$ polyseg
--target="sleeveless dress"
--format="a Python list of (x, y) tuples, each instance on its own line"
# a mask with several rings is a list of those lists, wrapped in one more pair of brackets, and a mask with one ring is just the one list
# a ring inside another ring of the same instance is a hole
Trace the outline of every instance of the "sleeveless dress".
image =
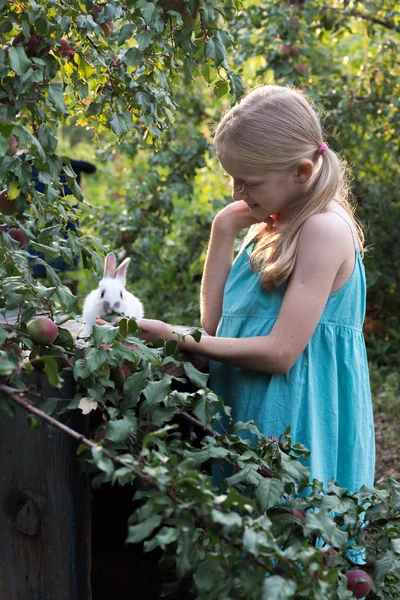
[[(365, 314), (366, 286), (364, 266), (352, 231), (355, 248), (355, 264), (351, 276), (339, 290), (329, 296), (321, 318), (306, 348), (287, 374), (265, 374), (210, 360), (210, 387), (232, 410), (233, 423), (252, 420), (263, 435), (279, 437), (290, 424), (292, 443), (301, 443), (312, 452), (303, 463), (310, 468), (310, 477), (323, 482), (325, 489), (330, 478), (337, 480), (340, 486), (356, 492), (362, 485), (372, 486), (374, 482), (375, 456), (374, 425), (367, 358), (362, 328)], [(225, 285), (222, 314), (216, 335), (222, 337), (242, 338), (269, 334), (278, 316), (286, 288), (286, 283), (270, 292), (262, 289), (259, 283), (259, 275), (250, 268), (249, 256), (251, 251), (248, 245), (237, 256)], [(213, 480), (218, 483), (231, 473), (217, 474), (213, 468)], [(246, 432), (239, 434), (244, 438), (251, 438), (253, 434)]]

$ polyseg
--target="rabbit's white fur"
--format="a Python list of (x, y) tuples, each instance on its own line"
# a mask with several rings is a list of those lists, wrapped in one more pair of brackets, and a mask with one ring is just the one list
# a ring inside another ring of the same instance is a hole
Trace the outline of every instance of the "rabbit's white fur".
[(135, 295), (125, 290), (126, 272), (131, 258), (126, 258), (116, 269), (116, 257), (112, 252), (106, 256), (104, 268), (104, 274), (97, 289), (89, 293), (85, 300), (82, 315), (84, 326), (79, 337), (88, 337), (92, 332), (93, 326), (96, 321), (96, 317), (112, 313), (123, 313), (125, 316), (137, 319), (143, 318), (144, 314), (143, 304)]

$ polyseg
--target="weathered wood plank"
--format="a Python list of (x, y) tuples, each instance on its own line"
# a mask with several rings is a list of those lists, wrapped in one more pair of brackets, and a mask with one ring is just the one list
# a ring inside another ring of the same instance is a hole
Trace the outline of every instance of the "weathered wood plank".
[[(29, 427), (27, 413), (19, 406), (14, 419), (1, 413), (0, 420), (0, 533), (0, 598), (10, 600), (91, 600), (90, 569), (91, 565), (90, 480), (86, 474), (80, 474), (76, 452), (77, 442), (71, 438), (53, 430), (43, 423), (33, 430)], [(47, 397), (71, 398), (73, 393), (73, 381), (66, 379), (61, 391), (51, 388), (43, 374), (36, 373), (31, 376), (34, 389), (41, 392), (41, 399), (36, 399), (34, 404), (39, 405)], [(85, 434), (88, 421), (76, 413), (69, 425)]]

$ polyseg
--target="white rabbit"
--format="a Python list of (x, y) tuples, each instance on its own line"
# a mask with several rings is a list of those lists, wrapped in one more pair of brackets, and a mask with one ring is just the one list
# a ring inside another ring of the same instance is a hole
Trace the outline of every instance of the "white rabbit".
[(79, 337), (88, 337), (92, 332), (93, 326), (96, 321), (96, 317), (116, 312), (137, 319), (143, 318), (144, 314), (143, 305), (139, 299), (125, 289), (126, 276), (126, 272), (131, 259), (127, 257), (116, 269), (116, 257), (112, 252), (105, 257), (104, 274), (99, 284), (99, 288), (89, 293), (85, 300), (82, 315), (84, 326)]

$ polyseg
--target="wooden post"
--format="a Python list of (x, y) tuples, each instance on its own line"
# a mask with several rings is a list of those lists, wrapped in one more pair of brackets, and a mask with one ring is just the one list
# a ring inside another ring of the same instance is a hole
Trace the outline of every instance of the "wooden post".
[[(91, 566), (91, 536), (90, 509), (91, 493), (89, 476), (79, 472), (76, 441), (42, 423), (33, 430), (28, 423), (28, 414), (21, 408), (17, 406), (15, 419), (0, 412), (0, 600), (91, 600), (90, 570)], [(38, 372), (29, 376), (29, 383), (42, 398), (30, 398), (38, 406), (48, 397), (60, 397), (59, 406), (64, 406), (74, 393), (74, 380), (66, 377), (61, 391), (51, 387), (42, 373)], [(80, 414), (71, 413), (68, 425), (85, 434), (89, 421)]]

